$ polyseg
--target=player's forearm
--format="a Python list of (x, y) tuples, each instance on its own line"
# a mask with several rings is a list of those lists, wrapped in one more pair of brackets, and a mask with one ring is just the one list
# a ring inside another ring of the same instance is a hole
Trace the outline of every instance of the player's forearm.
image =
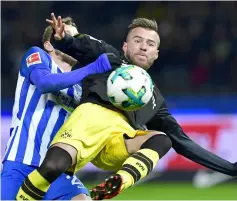
[(96, 39), (88, 35), (84, 34), (79, 34), (74, 37), (70, 36), (69, 34), (65, 34), (65, 37), (61, 40), (55, 40), (54, 42), (54, 46), (58, 49), (80, 61), (81, 61), (83, 57), (87, 57), (89, 59), (88, 60), (92, 61), (99, 57), (101, 54), (106, 53), (113, 53), (117, 56), (119, 56), (119, 52), (117, 49), (103, 41), (99, 40)]
[(31, 81), (41, 93), (49, 93), (56, 92), (58, 91), (80, 83), (84, 78), (90, 75), (107, 72), (107, 71), (111, 70), (111, 67), (106, 56), (104, 55), (103, 55), (94, 62), (86, 66), (76, 70), (70, 72), (64, 73), (52, 74), (48, 70), (38, 69), (33, 69), (30, 75), (30, 79)]
[(170, 138), (172, 142), (174, 148), (176, 152), (193, 161), (206, 167), (219, 172), (227, 174), (232, 176), (237, 175), (237, 171), (233, 164), (229, 162), (206, 150), (198, 145), (193, 141), (185, 134), (180, 126), (177, 122), (168, 111), (166, 104), (164, 102), (156, 116), (147, 124), (148, 129), (153, 130), (159, 130), (165, 132)]
[(173, 148), (174, 148), (176, 152), (189, 159), (208, 168), (228, 175), (235, 176), (237, 175), (237, 171), (235, 169), (233, 164), (226, 160), (208, 151), (197, 144), (193, 141), (187, 136), (183, 133), (182, 129), (177, 127), (177, 128), (166, 134), (170, 137), (170, 138), (173, 144)]
[(34, 69), (31, 74), (30, 77), (31, 81), (42, 94), (56, 92), (74, 85), (77, 84), (78, 84), (88, 75), (88, 71), (82, 68), (71, 72), (65, 73), (56, 74), (52, 74), (49, 72), (44, 70), (38, 69)]

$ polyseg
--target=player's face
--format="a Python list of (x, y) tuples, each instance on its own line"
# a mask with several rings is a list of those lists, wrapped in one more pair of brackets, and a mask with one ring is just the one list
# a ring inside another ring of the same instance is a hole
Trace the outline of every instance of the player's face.
[(158, 34), (153, 30), (147, 29), (140, 27), (136, 27), (138, 28), (134, 28), (128, 35), (127, 38), (127, 42), (124, 42), (123, 49), (125, 55), (128, 60), (134, 64), (143, 68), (146, 70), (150, 68), (154, 62), (158, 57), (158, 48), (160, 43), (160, 39)]

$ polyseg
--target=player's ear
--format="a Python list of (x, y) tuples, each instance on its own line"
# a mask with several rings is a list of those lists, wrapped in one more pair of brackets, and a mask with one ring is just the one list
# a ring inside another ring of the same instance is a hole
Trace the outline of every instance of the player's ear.
[(157, 50), (154, 58), (155, 60), (158, 59), (159, 54), (159, 50)]
[(122, 50), (123, 48), (123, 52), (127, 52), (127, 42), (124, 42), (123, 45)]
[(49, 52), (51, 52), (55, 49), (54, 48), (50, 42), (51, 41), (45, 41), (44, 44), (44, 49)]

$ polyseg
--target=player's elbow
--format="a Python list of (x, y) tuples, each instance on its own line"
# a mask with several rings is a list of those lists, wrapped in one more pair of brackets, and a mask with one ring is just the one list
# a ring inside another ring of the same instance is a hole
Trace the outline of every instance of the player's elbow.
[(53, 91), (51, 90), (53, 87), (47, 80), (43, 79), (38, 79), (37, 81), (36, 79), (34, 84), (39, 93), (42, 94), (50, 93)]
[(52, 79), (46, 76), (50, 73), (48, 71), (44, 71), (40, 69), (36, 69), (32, 71), (30, 75), (30, 82), (36, 87), (37, 91), (41, 94), (49, 93), (53, 91), (52, 90), (54, 86), (52, 84)]
[(45, 87), (43, 84), (41, 85), (36, 86), (37, 89), (40, 94), (43, 94), (50, 93), (49, 87), (48, 89), (46, 85)]

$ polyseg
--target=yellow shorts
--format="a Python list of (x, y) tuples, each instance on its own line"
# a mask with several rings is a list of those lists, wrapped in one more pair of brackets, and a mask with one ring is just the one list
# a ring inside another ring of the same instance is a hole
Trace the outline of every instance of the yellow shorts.
[(130, 139), (138, 135), (143, 135), (147, 133), (142, 131), (138, 132), (131, 127), (127, 121), (126, 117), (120, 113), (106, 108), (96, 104), (89, 103), (85, 103), (76, 108), (70, 116), (69, 118), (60, 129), (54, 138), (51, 144), (52, 145), (56, 143), (65, 143), (70, 145), (77, 149), (78, 153), (77, 156), (77, 163), (74, 172), (76, 172), (89, 162), (91, 162), (96, 166), (102, 169), (107, 170), (118, 170), (121, 166), (123, 162), (127, 159), (129, 155), (126, 148), (124, 138), (125, 133)]

